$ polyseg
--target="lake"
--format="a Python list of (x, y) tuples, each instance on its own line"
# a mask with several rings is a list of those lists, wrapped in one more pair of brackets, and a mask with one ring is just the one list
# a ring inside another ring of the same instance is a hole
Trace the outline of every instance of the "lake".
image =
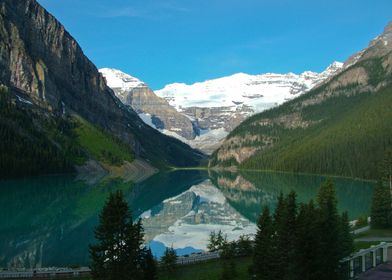
[[(88, 244), (94, 242), (93, 232), (98, 220), (98, 215), (111, 191), (122, 190), (131, 207), (134, 218), (142, 217), (145, 230), (145, 240), (151, 247), (155, 255), (159, 257), (166, 247), (173, 246), (179, 255), (205, 250), (210, 232), (222, 230), (229, 240), (237, 239), (242, 234), (254, 234), (256, 230), (255, 222), (262, 208), (267, 205), (274, 209), (280, 192), (287, 194), (292, 190), (296, 190), (298, 201), (305, 202), (316, 198), (319, 185), (325, 178), (321, 176), (268, 172), (214, 173), (194, 170), (159, 173), (141, 183), (124, 182), (120, 179), (81, 178), (73, 176), (56, 176), (0, 181), (0, 267), (14, 268), (19, 267), (39, 267), (81, 265), (89, 265)], [(348, 211), (350, 218), (354, 219), (369, 214), (373, 188), (372, 182), (343, 178), (334, 178), (337, 191), (339, 211)]]

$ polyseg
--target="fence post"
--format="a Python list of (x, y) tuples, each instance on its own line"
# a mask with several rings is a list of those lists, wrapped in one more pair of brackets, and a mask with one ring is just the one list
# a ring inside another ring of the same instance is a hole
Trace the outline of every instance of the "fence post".
[(365, 258), (366, 254), (362, 254), (361, 259), (362, 257), (362, 272), (365, 272), (366, 270), (366, 256)]
[(354, 276), (354, 259), (350, 259), (349, 263), (350, 269), (350, 278), (353, 278)]

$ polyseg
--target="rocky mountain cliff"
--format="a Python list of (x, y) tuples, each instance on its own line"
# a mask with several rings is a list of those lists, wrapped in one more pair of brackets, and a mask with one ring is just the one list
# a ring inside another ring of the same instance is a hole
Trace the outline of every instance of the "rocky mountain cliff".
[(192, 121), (183, 114), (179, 113), (174, 107), (170, 106), (166, 100), (157, 96), (148, 86), (148, 85), (136, 78), (124, 73), (119, 70), (104, 68), (99, 70), (106, 79), (108, 86), (112, 88), (116, 95), (122, 102), (124, 104), (129, 106), (148, 124), (154, 128), (163, 132), (170, 131), (186, 139), (194, 139), (196, 135)]
[[(12, 95), (12, 103), (18, 105), (16, 110), (32, 116), (34, 131), (40, 131), (45, 136), (46, 123), (51, 119), (76, 115), (129, 147), (137, 158), (142, 158), (157, 166), (177, 165), (181, 166), (196, 165), (203, 155), (177, 140), (163, 135), (145, 124), (133, 110), (123, 105), (110, 88), (106, 85), (105, 80), (93, 64), (83, 53), (79, 45), (57, 20), (34, 0), (1, 0), (0, 8), (0, 82), (8, 88)], [(64, 147), (52, 138), (47, 140), (61, 154)], [(30, 140), (27, 130), (20, 132), (20, 136)], [(9, 126), (10, 122), (2, 122)], [(39, 113), (33, 116), (32, 112)]]
[(222, 146), (215, 152), (209, 165), (217, 167), (233, 167), (257, 169), (268, 169), (341, 175), (369, 178), (375, 178), (377, 174), (377, 166), (387, 149), (392, 148), (392, 22), (385, 29), (383, 33), (372, 41), (367, 48), (350, 57), (338, 74), (318, 85), (309, 92), (280, 106), (249, 118), (235, 129), (225, 140)]

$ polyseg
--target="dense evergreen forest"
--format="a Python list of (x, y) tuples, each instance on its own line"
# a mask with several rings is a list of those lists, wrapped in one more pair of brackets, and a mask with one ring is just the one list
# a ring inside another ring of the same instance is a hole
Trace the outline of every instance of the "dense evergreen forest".
[[(309, 107), (302, 112), (305, 119), (315, 121), (323, 121), (319, 124), (309, 129), (299, 129), (295, 131), (282, 131), (279, 137), (284, 140), (271, 149), (254, 157), (243, 163), (242, 167), (251, 169), (258, 168), (269, 168), (278, 170), (301, 171), (312, 173), (323, 173), (366, 178), (374, 178), (377, 174), (377, 164), (383, 156), (388, 147), (392, 147), (392, 86), (376, 94), (365, 94), (353, 97), (341, 96), (329, 99), (326, 104)], [(326, 115), (327, 107), (334, 109), (328, 120)]]
[[(366, 92), (358, 93), (356, 89), (357, 85), (352, 84), (339, 88), (339, 91), (345, 93), (335, 95), (324, 100), (308, 106), (301, 107), (301, 102), (305, 102), (314, 98), (325, 92), (326, 84), (276, 108), (251, 117), (235, 129), (228, 137), (243, 137), (248, 134), (262, 136), (261, 140), (252, 142), (240, 143), (239, 146), (260, 147), (257, 153), (239, 165), (234, 158), (223, 161), (217, 161), (217, 152), (212, 156), (211, 165), (231, 166), (236, 165), (243, 169), (255, 169), (288, 171), (338, 175), (374, 179), (378, 177), (377, 170), (377, 164), (384, 156), (386, 150), (392, 146), (392, 86), (389, 78), (385, 77), (385, 73), (379, 59), (371, 59), (361, 62), (369, 74), (368, 84), (377, 84), (384, 80), (387, 85), (374, 92)], [(273, 122), (268, 125), (258, 125), (259, 121), (279, 119), (285, 116), (289, 117), (294, 114), (299, 114), (301, 120), (306, 124), (301, 127), (288, 127), (278, 122)], [(266, 136), (274, 143), (267, 147), (263, 141)]]
[(253, 272), (254, 279), (309, 279), (321, 279), (330, 280), (347, 279), (347, 264), (340, 263), (341, 259), (351, 254), (353, 250), (353, 239), (351, 235), (347, 213), (339, 215), (337, 209), (337, 202), (334, 185), (331, 180), (327, 180), (320, 187), (316, 203), (312, 202), (297, 205), (295, 191), (286, 196), (280, 195), (278, 203), (274, 213), (270, 213), (269, 207), (265, 207), (257, 223), (258, 229), (255, 240)]
[(74, 165), (83, 164), (87, 159), (92, 158), (110, 165), (121, 165), (123, 160), (132, 161), (134, 157), (131, 148), (113, 136), (87, 122), (79, 117), (66, 115), (62, 116), (50, 115), (36, 108), (31, 104), (19, 100), (5, 87), (0, 87), (0, 139), (0, 178), (6, 178), (35, 175), (74, 172)]
[[(34, 119), (40, 118), (38, 115), (25, 113), (22, 108), (18, 108), (10, 92), (3, 86), (0, 90), (0, 135), (1, 139), (0, 144), (0, 178), (32, 175), (46, 173), (51, 173), (68, 172), (73, 170), (71, 162), (66, 157), (64, 153), (53, 143), (48, 138), (44, 133), (35, 128)], [(47, 127), (56, 123), (51, 124), (46, 122)]]

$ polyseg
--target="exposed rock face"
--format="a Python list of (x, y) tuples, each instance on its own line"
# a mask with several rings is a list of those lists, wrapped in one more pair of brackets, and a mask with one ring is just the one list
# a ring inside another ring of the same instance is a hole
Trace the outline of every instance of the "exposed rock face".
[[(253, 135), (249, 133), (244, 136), (240, 137), (232, 137), (227, 140), (223, 142), (222, 146), (217, 150), (216, 158), (220, 161), (228, 161), (234, 158), (236, 163), (241, 163), (254, 155), (257, 151), (268, 148), (272, 146), (274, 142), (274, 138), (267, 135)], [(263, 143), (260, 145), (253, 145), (253, 143)]]
[(112, 88), (116, 95), (124, 104), (129, 106), (138, 113), (141, 118), (148, 124), (157, 129), (163, 132), (170, 131), (175, 133), (186, 139), (194, 139), (196, 135), (192, 121), (183, 114), (179, 113), (174, 107), (170, 106), (166, 100), (157, 96), (146, 84), (137, 79), (118, 70), (112, 69), (104, 68), (99, 70), (106, 79), (108, 86)]
[[(88, 121), (108, 131), (133, 147), (134, 152), (138, 156), (172, 165), (181, 165), (196, 164), (201, 155), (180, 142), (162, 135), (145, 124), (132, 109), (125, 107), (116, 97), (94, 65), (83, 53), (80, 47), (60, 23), (34, 0), (2, 0), (0, 4), (0, 82), (19, 92), (23, 92), (31, 98), (35, 104), (54, 114), (61, 114), (65, 111), (79, 115)], [(176, 152), (183, 156), (175, 157)], [(176, 161), (181, 157), (181, 162)]]

